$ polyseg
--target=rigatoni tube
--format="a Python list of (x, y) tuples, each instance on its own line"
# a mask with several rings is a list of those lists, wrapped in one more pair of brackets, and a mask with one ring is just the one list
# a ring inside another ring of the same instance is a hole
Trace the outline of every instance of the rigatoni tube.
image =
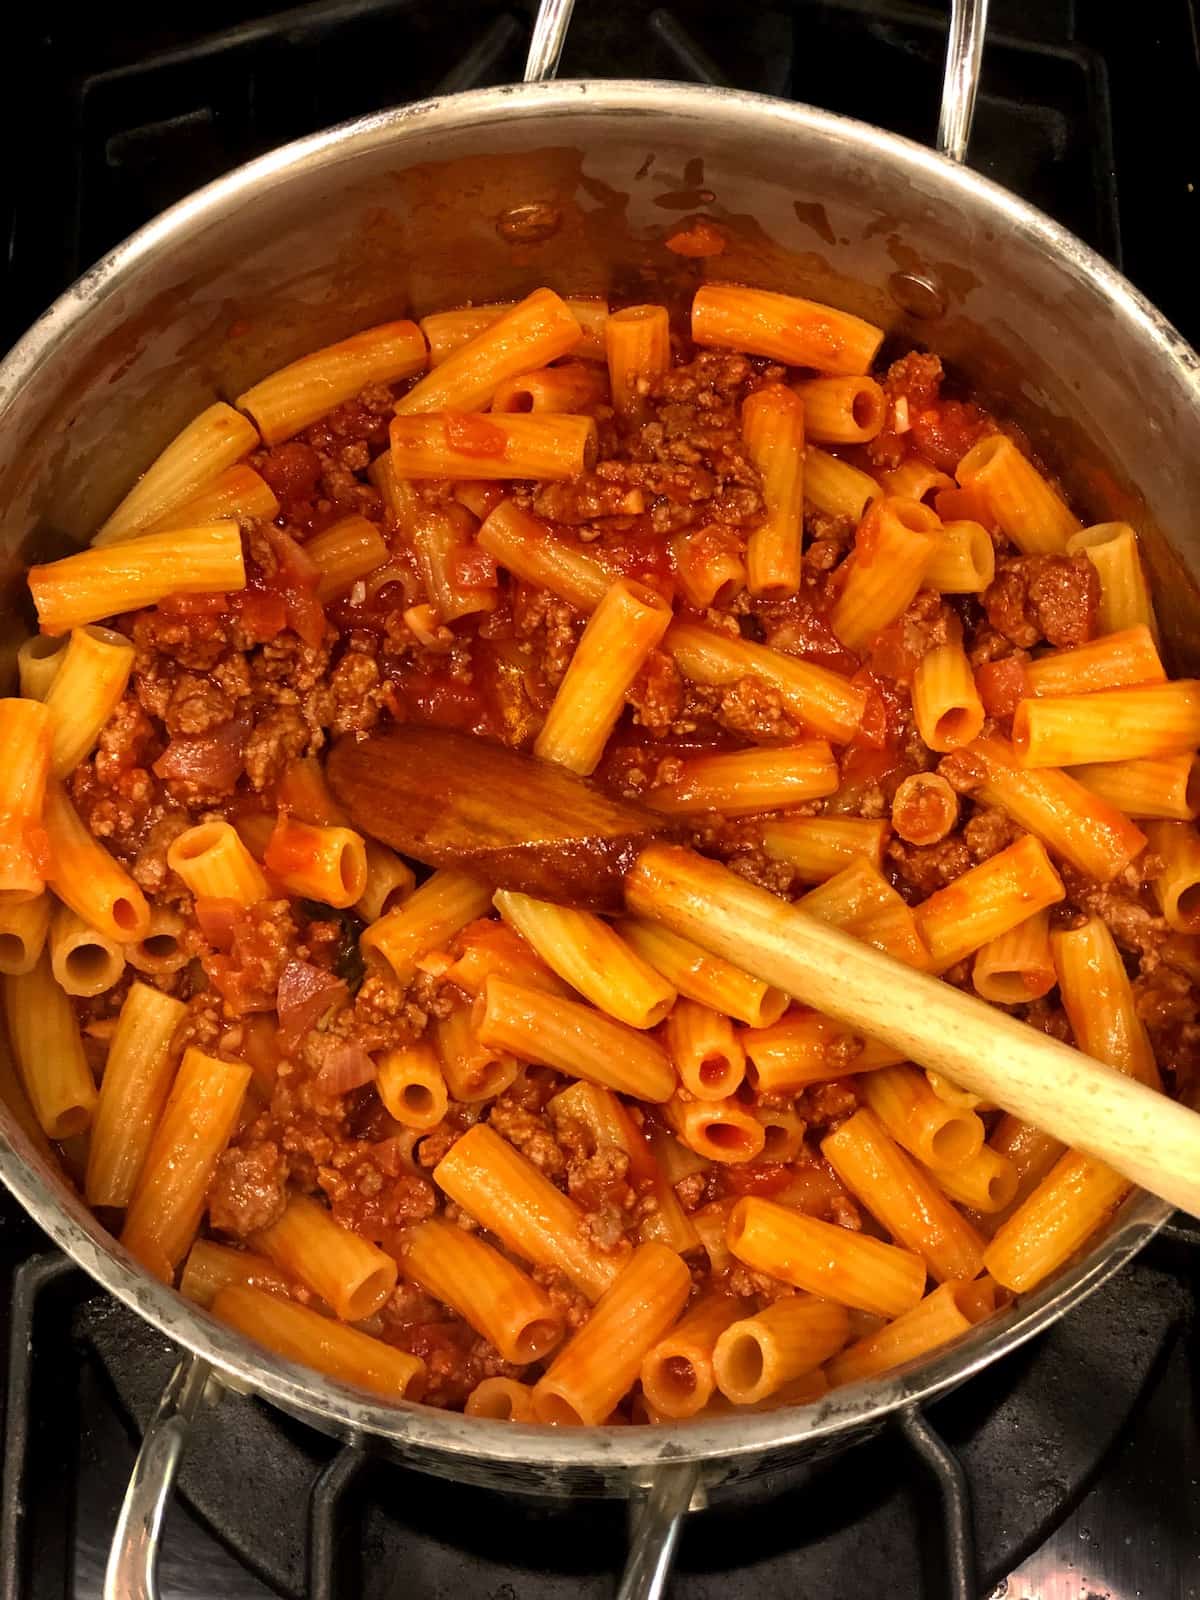
[(1097, 622), (1099, 633), (1107, 634), (1143, 623), (1157, 639), (1158, 628), (1149, 588), (1140, 558), (1137, 535), (1129, 524), (1117, 522), (1093, 525), (1072, 533), (1065, 546), (1069, 554), (1084, 554), (1095, 570), (1100, 582), (1100, 602)]
[(930, 964), (930, 954), (919, 932), (914, 912), (877, 869), (864, 857), (859, 857), (831, 878), (806, 894), (798, 903), (807, 914), (833, 925), (882, 950), (908, 965), (924, 971)]
[(924, 1172), (889, 1135), (873, 1112), (864, 1106), (821, 1142), (821, 1151), (841, 1181), (899, 1244), (921, 1256), (935, 1280), (972, 1279), (981, 1271), (984, 1240)]
[(152, 1138), (125, 1219), (120, 1241), (151, 1272), (168, 1282), (194, 1240), (203, 1213), (207, 1191), (220, 1156), (234, 1131), (251, 1074), (249, 1066), (215, 1058), (191, 1046), (185, 1053)]
[(220, 1244), (201, 1237), (193, 1245), (185, 1261), (179, 1284), (180, 1294), (207, 1309), (221, 1290), (230, 1287), (251, 1287), (288, 1298), (293, 1285), (292, 1280), (269, 1260), (255, 1252)]
[(757, 643), (694, 623), (676, 620), (668, 630), (662, 643), (686, 677), (695, 682), (708, 685), (730, 684), (748, 676), (760, 678), (778, 691), (789, 713), (817, 735), (837, 743), (848, 743), (861, 724), (866, 704), (866, 692), (840, 674)]
[(997, 1282), (1016, 1293), (1024, 1293), (1048, 1277), (1094, 1232), (1133, 1188), (1122, 1176), (1090, 1156), (1069, 1151), (999, 1229), (985, 1252), (984, 1267)]
[(889, 1371), (943, 1346), (961, 1335), (992, 1312), (995, 1302), (995, 1286), (984, 1280), (978, 1283), (946, 1283), (925, 1296), (916, 1306), (882, 1328), (852, 1344), (830, 1361), (825, 1371), (831, 1386), (841, 1386)]
[(828, 1300), (885, 1317), (897, 1317), (916, 1304), (924, 1290), (926, 1268), (919, 1255), (870, 1237), (810, 1217), (779, 1204), (757, 1197), (746, 1197), (736, 1203), (727, 1224), (727, 1241), (732, 1254), (749, 1267)]
[(1106, 689), (1165, 682), (1167, 676), (1150, 630), (1145, 624), (1139, 624), (1070, 648), (1052, 651), (1026, 664), (1023, 673), (1025, 695), (1035, 697), (1088, 693)]
[(736, 1404), (753, 1404), (776, 1392), (787, 1382), (818, 1367), (846, 1343), (851, 1326), (844, 1306), (804, 1294), (779, 1298), (757, 1314), (733, 1323), (718, 1337), (713, 1354), (713, 1368), (720, 1393)]
[(669, 319), (667, 308), (661, 305), (636, 305), (610, 314), (605, 323), (604, 336), (613, 407), (620, 413), (632, 413), (645, 397), (653, 381), (669, 369), (671, 357)]
[(521, 1366), (544, 1358), (562, 1340), (563, 1316), (544, 1289), (479, 1237), (442, 1221), (429, 1220), (408, 1231), (403, 1248), (402, 1265), (405, 1276), (457, 1312), (508, 1361)]
[(935, 970), (941, 972), (1034, 914), (1063, 899), (1066, 892), (1040, 841), (1027, 834), (1011, 846), (971, 868), (951, 884), (935, 892), (916, 908), (917, 927), (931, 954)]
[(1183, 679), (1157, 685), (1021, 700), (1013, 716), (1012, 744), (1022, 766), (1033, 768), (1080, 765), (1098, 762), (1153, 758), (1194, 751), (1200, 740), (1200, 681)]
[(88, 831), (59, 782), (52, 779), (46, 789), (44, 821), (53, 863), (47, 880), (58, 895), (83, 921), (118, 941), (129, 942), (144, 938), (150, 926), (150, 910), (144, 895), (132, 878)]
[(94, 626), (73, 629), (57, 674), (43, 701), (52, 717), (52, 768), (58, 778), (65, 778), (90, 752), (125, 690), (134, 661), (134, 645), (125, 635)]
[(661, 1244), (641, 1244), (593, 1310), (592, 1315), (561, 1350), (533, 1390), (537, 1419), (548, 1423), (595, 1425), (604, 1422), (636, 1377), (645, 1356), (680, 1315), (691, 1286), (690, 1274), (681, 1257)]
[(853, 375), (868, 372), (883, 339), (883, 330), (853, 315), (819, 303), (784, 294), (728, 284), (704, 284), (694, 295), (691, 316), (692, 339), (700, 346), (729, 349), (767, 357), (789, 366), (809, 367), (830, 375)]
[(1047, 994), (1057, 981), (1049, 933), (1049, 912), (1043, 909), (991, 940), (978, 951), (972, 970), (972, 982), (977, 993), (987, 1000), (1006, 1005), (1026, 1004)]
[(624, 705), (626, 695), (646, 659), (662, 639), (672, 619), (671, 606), (654, 590), (628, 579), (619, 579), (607, 589), (582, 633), (533, 749), (536, 755), (584, 776), (593, 773)]
[(45, 892), (31, 899), (5, 900), (0, 897), (0, 973), (14, 976), (28, 973), (36, 963), (45, 945), (53, 904), (53, 896)]
[(389, 1114), (399, 1123), (421, 1130), (435, 1127), (445, 1115), (448, 1102), (446, 1082), (433, 1047), (427, 1041), (422, 1040), (389, 1050), (378, 1057), (375, 1084), (379, 1097)]
[(213, 521), (227, 519), (273, 521), (280, 509), (277, 497), (259, 473), (242, 462), (228, 468), (207, 482), (193, 495), (158, 518), (143, 531), (160, 533), (170, 529), (192, 527)]
[(125, 997), (109, 1048), (90, 1140), (85, 1190), (89, 1205), (114, 1207), (127, 1206), (136, 1185), (175, 1074), (178, 1054), (172, 1050), (173, 1037), (187, 1011), (182, 1002), (144, 983), (134, 981)]
[(918, 664), (913, 678), (912, 691), (913, 712), (921, 738), (932, 751), (946, 752), (970, 743), (982, 731), (984, 709), (971, 668), (960, 643), (949, 642), (927, 651)]
[(59, 905), (52, 916), (49, 938), (51, 965), (55, 979), (66, 994), (73, 996), (95, 996), (112, 988), (121, 976), (126, 964), (125, 947), (116, 940), (89, 926), (69, 906)]
[(1200, 815), (1200, 763), (1191, 752), (1170, 756), (1076, 766), (1067, 775), (1093, 795), (1132, 818), (1189, 821)]
[(262, 871), (232, 825), (222, 820), (199, 823), (178, 835), (167, 849), (167, 865), (177, 874), (196, 897), (231, 900), (240, 907), (248, 907), (268, 898), (270, 890)]
[(399, 382), (425, 369), (428, 350), (421, 329), (411, 321), (403, 320), (374, 326), (306, 355), (263, 379), (239, 396), (236, 404), (256, 419), (264, 441), (272, 445), (294, 435), (371, 385)]
[[(864, 375), (818, 378), (795, 384), (794, 391), (803, 402), (805, 427), (808, 437), (820, 443), (861, 444), (875, 437), (882, 429), (887, 414), (888, 398), (877, 380)], [(903, 493), (909, 492), (898, 489), (890, 492)]]
[(1020, 765), (1012, 745), (998, 736), (980, 737), (963, 755), (977, 784), (972, 796), (980, 803), (996, 806), (1082, 872), (1105, 883), (1113, 878), (1146, 846), (1146, 835), (1110, 802), (1090, 792), (1067, 773), (1051, 768), (1032, 770)]
[(1163, 1086), (1147, 1032), (1138, 1014), (1134, 992), (1123, 961), (1105, 921), (1093, 915), (1076, 928), (1057, 930), (1048, 937), (1061, 997), (1078, 1049), (1158, 1090)]
[(492, 893), (490, 888), (460, 872), (443, 870), (435, 872), (397, 907), (369, 926), (361, 937), (360, 946), (365, 955), (374, 955), (386, 960), (399, 982), (406, 983), (415, 975), (419, 958), (442, 944), (490, 908)]
[(293, 1195), (280, 1219), (253, 1237), (254, 1247), (324, 1300), (343, 1321), (362, 1321), (380, 1308), (394, 1289), (398, 1272), (395, 1261), (367, 1239), (340, 1225), (322, 1204), (306, 1196)]
[(753, 1027), (765, 1027), (778, 1020), (789, 1004), (788, 997), (782, 992), (655, 923), (629, 918), (619, 924), (624, 940), (684, 996)]
[(953, 1107), (932, 1091), (923, 1073), (908, 1064), (885, 1067), (863, 1079), (863, 1095), (872, 1111), (892, 1137), (926, 1165), (939, 1170), (959, 1167), (976, 1155), (984, 1142), (985, 1128), (977, 1113), (962, 1107)]
[(389, 548), (377, 526), (358, 513), (340, 520), (304, 544), (304, 551), (320, 573), (315, 593), (318, 601), (325, 602), (349, 591), (356, 581), (365, 577), (389, 559)]
[(766, 1094), (795, 1092), (809, 1084), (839, 1078), (899, 1063), (903, 1059), (898, 1053), (817, 1012), (797, 1010), (765, 1028), (750, 1028), (740, 1036), (747, 1060), (747, 1079), (756, 1090)]
[(28, 581), (43, 632), (59, 634), (115, 614), (155, 605), (169, 595), (240, 591), (246, 586), (240, 531), (236, 521), (218, 521), (206, 525), (140, 537), (111, 549), (88, 549), (54, 562), (29, 568)]
[(698, 1100), (722, 1100), (734, 1094), (745, 1075), (745, 1053), (729, 1016), (685, 998), (676, 1001), (667, 1020), (664, 1040), (685, 1089)]
[(552, 970), (603, 1012), (641, 1031), (655, 1026), (665, 1018), (675, 999), (676, 990), (607, 923), (595, 915), (509, 891), (497, 891), (494, 904), (507, 924), (525, 939)]
[(17, 667), (20, 697), (33, 700), (44, 700), (62, 664), (70, 636), (53, 636), (37, 633), (24, 640), (17, 650)]
[(643, 800), (652, 808), (670, 815), (688, 815), (711, 810), (732, 817), (760, 811), (782, 809), (833, 794), (840, 784), (839, 770), (831, 748), (825, 740), (812, 740), (784, 746), (715, 753), (688, 758), (679, 763), (679, 774), (672, 782), (649, 789)]
[(1155, 821), (1147, 824), (1148, 845), (1158, 864), (1151, 877), (1151, 886), (1163, 916), (1172, 929), (1187, 934), (1200, 932), (1200, 835), (1192, 824), (1183, 822)]
[(931, 1169), (934, 1180), (954, 1201), (972, 1211), (985, 1214), (1001, 1212), (1012, 1203), (1018, 1189), (1019, 1175), (1009, 1159), (985, 1143), (970, 1159), (958, 1166)]
[(44, 952), (31, 970), (21, 976), (5, 975), (3, 987), (8, 1032), (20, 1078), (39, 1125), (48, 1137), (57, 1141), (68, 1139), (91, 1127), (98, 1096), (90, 1068), (85, 1057), (78, 1024), (70, 1001), (52, 976), (48, 954)]
[(860, 521), (872, 501), (883, 497), (885, 491), (873, 477), (859, 468), (812, 444), (806, 449), (804, 487), (806, 500), (818, 510), (830, 516), (844, 516), (856, 522)]
[(485, 1124), (479, 1122), (458, 1139), (434, 1170), (433, 1179), (450, 1199), (524, 1261), (561, 1271), (588, 1299), (597, 1300), (615, 1278), (621, 1262), (621, 1253), (601, 1250), (589, 1232), (583, 1211), (521, 1154)]
[(120, 543), (145, 533), (174, 509), (259, 445), (259, 435), (252, 423), (225, 402), (217, 402), (202, 412), (177, 435), (133, 486), (103, 525), (93, 541), (93, 549)]
[(742, 408), (742, 434), (749, 456), (761, 475), (765, 512), (762, 522), (750, 534), (746, 554), (747, 585), (752, 595), (775, 600), (795, 594), (800, 586), (803, 525), (803, 479), (805, 440), (805, 407), (801, 399), (791, 390), (779, 384), (765, 386), (747, 397)]
[(469, 412), (444, 412), (394, 417), (390, 429), (391, 461), (397, 479), (527, 479), (560, 480), (576, 476), (594, 464), (597, 448), (597, 429), (592, 418), (552, 413), (527, 414), (491, 413), (485, 417)]
[(464, 1405), (464, 1415), (484, 1418), (495, 1421), (524, 1423), (536, 1421), (531, 1386), (510, 1378), (490, 1377), (480, 1381), (471, 1392)]
[(307, 1308), (255, 1288), (231, 1285), (218, 1291), (211, 1305), (215, 1317), (289, 1360), (316, 1369), (337, 1381), (367, 1389), (387, 1399), (403, 1399), (425, 1374), (425, 1365), (419, 1358)]
[(535, 1062), (642, 1099), (662, 1103), (671, 1098), (677, 1078), (665, 1051), (655, 1040), (605, 1016), (590, 1007), (533, 990), (522, 989), (492, 975), (475, 1003), (475, 1027), (480, 1043), (511, 1052), (522, 1060)]
[(995, 575), (995, 546), (986, 528), (973, 520), (954, 520), (943, 523), (940, 536), (927, 562), (923, 581), (926, 587), (942, 593), (981, 593), (989, 587)]
[(897, 787), (892, 799), (891, 816), (892, 825), (900, 838), (916, 846), (926, 846), (939, 842), (953, 830), (958, 820), (958, 797), (946, 779), (936, 772), (918, 772), (906, 776)]
[(480, 1039), (472, 1018), (471, 1007), (456, 1004), (445, 1016), (435, 1019), (431, 1030), (438, 1057), (449, 1094), (458, 1101), (474, 1105), (504, 1093), (513, 1083), (517, 1074), (517, 1060), (505, 1049), (487, 1044)]
[(340, 909), (354, 905), (364, 893), (367, 882), (367, 855), (363, 837), (351, 829), (339, 826), (315, 826), (281, 815), (272, 834), (264, 856), (264, 865), (291, 894), (303, 896)]
[(576, 348), (583, 333), (579, 322), (569, 307), (554, 291), (540, 287), (514, 306), (501, 309), (500, 314), (477, 330), (472, 337), (444, 356), (429, 373), (400, 399), (396, 410), (403, 416), (450, 410), (477, 412), (489, 402), (499, 385), (505, 380), (545, 366)]
[(733, 1097), (720, 1100), (697, 1100), (675, 1096), (665, 1105), (665, 1117), (678, 1138), (692, 1150), (709, 1160), (725, 1165), (741, 1164), (753, 1160), (763, 1152), (766, 1136), (764, 1127), (740, 1101)]
[(45, 816), (53, 730), (53, 715), (43, 702), (12, 697), (0, 699), (0, 897), (9, 903), (34, 899), (42, 893), (46, 873), (53, 865), (47, 862)]
[(981, 493), (1001, 529), (1024, 554), (1051, 554), (1064, 552), (1068, 540), (1081, 526), (1062, 498), (1008, 436), (998, 433), (986, 436), (962, 457), (955, 472), (959, 484)]
[(768, 855), (791, 866), (802, 881), (808, 883), (823, 882), (847, 866), (858, 855), (864, 856), (878, 869), (882, 867), (884, 850), (890, 831), (887, 821), (831, 817), (797, 817), (779, 819), (764, 825), (762, 836), (763, 848)]
[(846, 581), (829, 619), (837, 638), (850, 649), (861, 651), (908, 608), (921, 585), (928, 560), (936, 547), (942, 524), (934, 512), (919, 502), (888, 497), (872, 504), (856, 534), (854, 551), (848, 563)]
[(585, 412), (604, 399), (607, 391), (603, 370), (579, 360), (539, 369), (502, 382), (493, 395), (490, 409), (501, 412)]
[(733, 1297), (718, 1293), (709, 1293), (698, 1300), (671, 1330), (644, 1357), (640, 1371), (642, 1389), (653, 1406), (665, 1416), (677, 1419), (693, 1416), (707, 1405), (714, 1393), (713, 1350), (719, 1336), (743, 1315), (744, 1303)]
[(510, 574), (556, 595), (584, 613), (591, 613), (609, 590), (614, 577), (599, 561), (571, 542), (556, 536), (546, 524), (505, 499), (487, 515), (476, 534), (476, 543)]

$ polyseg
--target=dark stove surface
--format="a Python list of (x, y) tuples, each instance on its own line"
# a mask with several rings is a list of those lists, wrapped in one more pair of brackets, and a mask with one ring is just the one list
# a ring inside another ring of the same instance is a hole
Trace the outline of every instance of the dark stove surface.
[[(7, 21), (20, 83), (0, 103), (0, 124), (16, 152), (0, 179), (0, 343), (17, 335), (70, 280), (125, 234), (194, 188), (272, 146), (355, 115), (432, 94), (520, 78), (532, 0), (316, 0), (282, 12), (263, 0), (79, 8), (49, 0)], [(1057, 1328), (933, 1408), (929, 1420), (964, 1463), (974, 1504), (981, 1593), (1013, 1600), (1200, 1600), (1200, 1385), (1195, 1364), (1196, 1255), (1181, 1238), (1163, 1241)], [(491, 1495), (359, 1458), (251, 1400), (229, 1396), (198, 1423), (167, 1522), (161, 1580), (164, 1600), (414, 1596), (418, 1600), (594, 1600), (610, 1594), (626, 1540), (626, 1511), (618, 1505), (561, 1506)], [(1197, 138), (1173, 125), (1200, 96), (1195, 0), (1159, 0), (1145, 12), (1075, 0), (994, 0), (971, 160), (979, 169), (1038, 204), (1118, 264), (1194, 340), (1200, 339), (1195, 298)], [(0, 1277), (17, 1293), (6, 1336), (12, 1359), (1, 1533), (20, 1528), (24, 1560), (0, 1569), (0, 1600), (100, 1597), (107, 1548), (138, 1440), (179, 1353), (56, 1256), (9, 1202), (0, 1201)], [(561, 75), (701, 79), (807, 101), (932, 141), (948, 11), (943, 0), (686, 0), (656, 9), (633, 0), (579, 0)], [(920, 1458), (898, 1430), (687, 1520), (673, 1592), (693, 1600), (940, 1598), (946, 1593), (940, 1502)], [(34, 1358), (26, 1365), (20, 1310), (34, 1316)], [(18, 1450), (24, 1418), (30, 1439), (23, 1475)]]

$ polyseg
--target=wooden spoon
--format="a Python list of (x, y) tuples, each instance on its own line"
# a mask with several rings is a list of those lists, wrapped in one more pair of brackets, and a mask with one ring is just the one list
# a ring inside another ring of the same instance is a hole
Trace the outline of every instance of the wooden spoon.
[(365, 740), (343, 739), (332, 751), (327, 773), (335, 795), (359, 827), (403, 853), (434, 866), (460, 868), (498, 887), (607, 911), (625, 905), (639, 916), (655, 920), (822, 1012), (877, 1039), (1072, 1146), (1107, 1163), (1137, 1184), (1200, 1217), (1200, 1115), (940, 980), (918, 972), (748, 883), (718, 863), (654, 838), (667, 831), (655, 815), (610, 799), (590, 782), (497, 745), (443, 730), (403, 727)]

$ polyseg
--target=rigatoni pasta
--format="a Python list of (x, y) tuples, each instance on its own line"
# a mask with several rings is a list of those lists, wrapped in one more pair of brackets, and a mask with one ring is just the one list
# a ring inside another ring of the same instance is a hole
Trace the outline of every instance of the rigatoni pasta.
[(503, 381), (539, 368), (573, 350), (581, 340), (582, 328), (567, 304), (555, 292), (540, 288), (490, 322), (442, 360), (398, 402), (397, 411), (405, 415), (450, 411), (472, 412), (483, 409)]
[(203, 1214), (207, 1190), (219, 1158), (232, 1135), (251, 1074), (249, 1066), (216, 1058), (192, 1046), (186, 1049), (142, 1164), (140, 1174), (126, 1211), (120, 1242), (154, 1275), (169, 1281), (193, 1242)]
[(187, 1012), (182, 1002), (144, 983), (134, 981), (125, 997), (109, 1047), (92, 1128), (85, 1184), (86, 1197), (92, 1206), (124, 1207), (129, 1203), (139, 1178), (179, 1063), (173, 1040)]
[(245, 587), (245, 571), (238, 523), (224, 520), (164, 533), (145, 535), (115, 549), (90, 549), (29, 570), (29, 582), (42, 630), (51, 634), (59, 634), (120, 613), (155, 604), (169, 596), (239, 591)]
[(92, 542), (95, 547), (104, 547), (125, 542), (161, 524), (170, 512), (191, 499), (259, 444), (259, 432), (246, 418), (224, 402), (217, 402), (201, 413), (183, 429), (141, 477), (102, 526)]
[[(572, 852), (579, 904), (500, 888), (487, 854), (430, 874), (363, 830), (325, 781), (328, 748), (404, 723), (449, 728), (563, 765), (642, 810), (645, 829), (692, 845), (813, 916), (1172, 1090), (1200, 1064), (1189, 1028), (1200, 861), (1194, 683), (1168, 680), (1134, 529), (1080, 520), (1053, 483), (980, 407), (942, 398), (939, 361), (921, 352), (874, 367), (883, 330), (834, 308), (755, 288), (705, 283), (692, 301), (693, 347), (672, 335), (667, 307), (566, 299), (554, 289), (368, 329), (294, 363), (199, 417), (145, 474), (88, 550), (30, 573), (42, 633), (18, 651), (19, 697), (0, 702), (0, 962), (16, 1067), (0, 1053), (0, 1094), (47, 1161), (60, 1161), (150, 1271), (266, 1347), (386, 1399), (425, 1399), (480, 1419), (602, 1426), (810, 1404), (828, 1389), (935, 1351), (1081, 1248), (1126, 1192), (1114, 1175), (845, 1023), (798, 1005), (742, 968), (597, 895)], [(713, 231), (696, 224), (666, 242), (687, 253)], [(505, 803), (481, 788), (478, 815)]]
[(379, 325), (303, 357), (263, 379), (239, 396), (236, 404), (254, 418), (265, 442), (273, 444), (291, 437), (368, 386), (402, 381), (425, 369), (428, 349), (420, 329), (410, 321), (398, 321)]
[(742, 407), (742, 432), (748, 451), (762, 478), (765, 513), (762, 523), (750, 535), (746, 555), (747, 588), (753, 596), (776, 599), (794, 594), (800, 587), (803, 526), (803, 479), (806, 407), (803, 400), (783, 385), (767, 385), (749, 396)]
[(656, 970), (627, 945), (616, 931), (594, 914), (562, 907), (509, 891), (498, 891), (494, 902), (504, 921), (526, 940), (550, 968), (601, 1010), (637, 1029), (650, 1029), (662, 1021), (673, 1006), (676, 992)]
[(671, 609), (655, 591), (621, 578), (604, 592), (584, 629), (534, 746), (537, 755), (585, 776), (594, 770), (621, 711), (626, 694), (650, 652), (660, 643), (671, 621)]

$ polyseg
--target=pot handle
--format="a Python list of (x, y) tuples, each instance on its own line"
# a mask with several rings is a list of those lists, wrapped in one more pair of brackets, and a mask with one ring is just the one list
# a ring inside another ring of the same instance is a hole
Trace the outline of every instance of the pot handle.
[(120, 1511), (105, 1573), (104, 1600), (158, 1600), (157, 1567), (163, 1521), (190, 1427), (211, 1385), (218, 1397), (221, 1390), (209, 1364), (187, 1353), (176, 1368), (162, 1396), (152, 1421), (146, 1430)]
[(553, 79), (556, 75), (574, 6), (574, 0), (540, 0), (524, 72), (524, 82), (539, 82)]
[(660, 1468), (655, 1474), (634, 1518), (629, 1554), (617, 1595), (617, 1600), (663, 1600), (682, 1524), (699, 1486), (700, 1468), (699, 1463), (689, 1462)]
[(959, 163), (965, 163), (976, 103), (988, 9), (988, 0), (952, 0), (951, 15), (936, 147), (940, 153)]

